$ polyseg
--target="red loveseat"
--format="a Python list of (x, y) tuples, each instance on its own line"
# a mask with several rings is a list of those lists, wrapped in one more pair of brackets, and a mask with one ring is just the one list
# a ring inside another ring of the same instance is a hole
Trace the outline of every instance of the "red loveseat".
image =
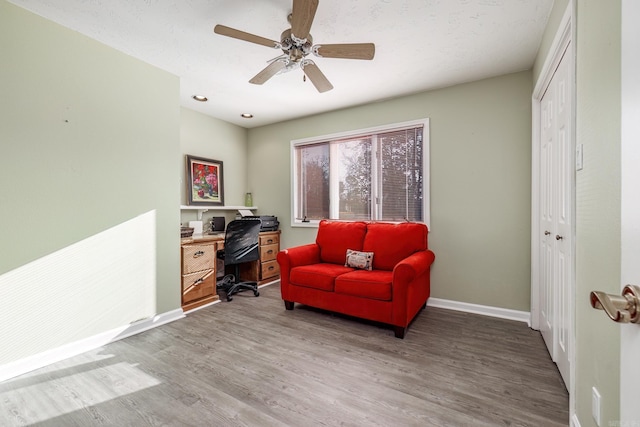
[[(287, 310), (292, 310), (296, 302), (310, 306), (392, 325), (397, 338), (404, 338), (407, 327), (420, 310), (425, 307), (430, 294), (430, 267), (436, 257), (427, 245), (428, 230), (426, 225), (418, 223), (344, 222), (322, 220), (319, 225), (316, 242), (283, 250), (278, 253), (277, 258), (281, 273), (281, 293)], [(348, 249), (358, 251), (355, 258), (346, 254)], [(365, 265), (373, 252), (371, 265)], [(358, 268), (347, 266), (356, 263)]]

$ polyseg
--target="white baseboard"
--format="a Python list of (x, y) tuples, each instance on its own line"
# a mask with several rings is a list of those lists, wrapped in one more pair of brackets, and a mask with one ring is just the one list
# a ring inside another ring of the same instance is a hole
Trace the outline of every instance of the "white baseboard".
[(280, 282), (280, 279), (277, 279), (270, 282), (265, 283), (261, 285), (259, 285), (259, 288), (261, 288), (275, 284)]
[(151, 318), (141, 320), (134, 323), (117, 328), (74, 342), (0, 366), (0, 382), (4, 381), (77, 355), (148, 330), (185, 317), (181, 308), (157, 315)]
[(185, 312), (186, 315), (191, 314), (197, 311), (211, 306), (215, 304), (217, 304), (221, 302), (222, 301), (218, 299), (218, 300), (202, 305), (192, 309)]
[(524, 322), (530, 327), (530, 312), (487, 306), (436, 298), (429, 298), (427, 302), (428, 306), (453, 310), (477, 314), (506, 319)]

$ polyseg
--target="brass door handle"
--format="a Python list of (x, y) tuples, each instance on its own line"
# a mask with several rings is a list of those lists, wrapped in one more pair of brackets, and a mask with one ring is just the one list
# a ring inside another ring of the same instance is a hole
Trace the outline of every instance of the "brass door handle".
[(552, 233), (550, 231), (546, 230), (544, 233), (544, 235), (549, 235)]
[(599, 291), (592, 291), (590, 295), (591, 306), (596, 309), (604, 310), (610, 319), (619, 323), (640, 323), (640, 286), (632, 285), (626, 285), (623, 289), (621, 296), (609, 294)]
[(556, 235), (555, 238), (557, 240), (562, 240), (563, 238), (564, 237), (560, 235)]

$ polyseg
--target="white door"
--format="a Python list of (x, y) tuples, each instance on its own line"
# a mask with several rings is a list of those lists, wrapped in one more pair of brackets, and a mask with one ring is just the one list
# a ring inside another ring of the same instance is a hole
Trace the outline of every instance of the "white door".
[[(629, 284), (640, 285), (640, 220), (640, 167), (640, 85), (638, 77), (640, 71), (640, 25), (640, 3), (636, 0), (622, 0), (622, 40), (621, 59), (622, 63), (621, 88), (622, 107), (621, 112), (621, 187), (621, 270), (622, 286)], [(638, 425), (640, 421), (640, 409), (638, 393), (638, 386), (640, 379), (640, 324), (626, 324), (621, 326), (621, 364), (620, 368), (621, 396), (621, 425)]]
[(570, 87), (570, 47), (567, 48), (540, 102), (540, 135), (541, 139), (540, 150), (540, 264), (539, 327), (550, 354), (557, 365), (568, 389), (570, 374), (570, 353), (572, 310), (572, 282), (573, 266), (572, 257), (573, 179), (574, 169), (572, 140), (571, 135), (572, 103)]
[(541, 140), (540, 147), (540, 234), (540, 255), (539, 324), (540, 331), (550, 354), (554, 355), (554, 330), (553, 326), (554, 320), (553, 275), (553, 255), (554, 249), (552, 233), (554, 218), (553, 210), (554, 204), (554, 156), (555, 148), (553, 126), (553, 112), (555, 108), (555, 86), (552, 81), (540, 103), (540, 123), (541, 127), (540, 136)]
[(570, 373), (570, 337), (573, 299), (572, 295), (573, 255), (573, 179), (575, 171), (574, 152), (571, 135), (572, 128), (571, 121), (572, 116), (571, 111), (572, 103), (570, 95), (570, 65), (569, 46), (553, 78), (556, 83), (556, 100), (557, 108), (555, 129), (557, 142), (557, 162), (555, 193), (555, 229), (554, 242), (555, 246), (554, 265), (555, 278), (554, 282), (556, 303), (555, 304), (555, 361), (568, 389)]

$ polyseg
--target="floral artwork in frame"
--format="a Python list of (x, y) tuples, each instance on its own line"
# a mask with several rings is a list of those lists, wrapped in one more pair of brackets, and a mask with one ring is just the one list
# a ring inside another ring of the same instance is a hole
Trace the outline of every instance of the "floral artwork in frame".
[(187, 184), (188, 205), (224, 205), (223, 170), (223, 162), (216, 160), (186, 155)]

